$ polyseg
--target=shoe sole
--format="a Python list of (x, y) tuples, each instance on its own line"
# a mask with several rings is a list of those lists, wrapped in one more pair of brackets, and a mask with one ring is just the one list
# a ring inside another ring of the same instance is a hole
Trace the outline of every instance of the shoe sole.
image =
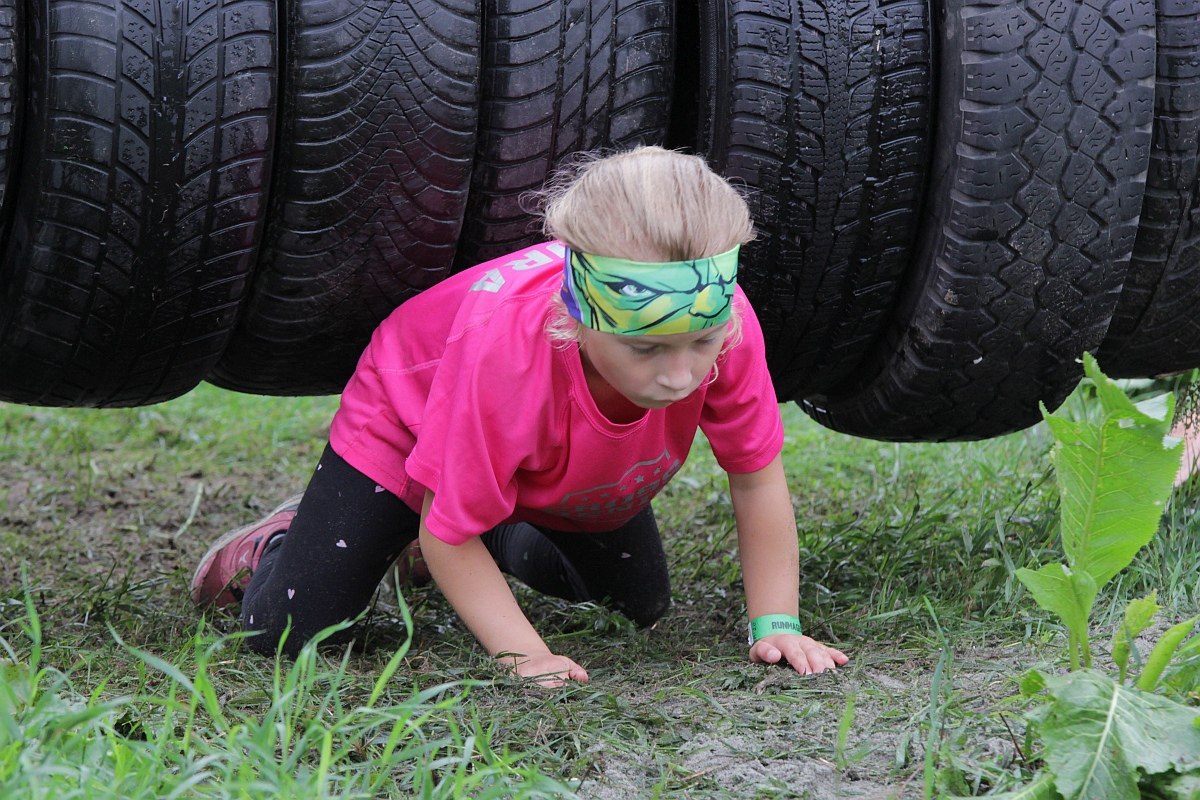
[(190, 593), (194, 602), (201, 603), (196, 598), (200, 580), (219, 551), (233, 540), (258, 527), (262, 526), (269, 520), (276, 515), (298, 507), (303, 493), (291, 496), (266, 515), (255, 522), (227, 532), (217, 539), (207, 550), (193, 574), (190, 584)]

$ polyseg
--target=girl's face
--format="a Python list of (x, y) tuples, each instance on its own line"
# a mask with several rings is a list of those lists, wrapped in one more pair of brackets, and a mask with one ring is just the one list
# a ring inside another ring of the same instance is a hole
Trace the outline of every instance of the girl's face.
[(581, 348), (585, 367), (590, 366), (606, 383), (636, 406), (646, 409), (660, 409), (685, 398), (698, 388), (710, 373), (724, 343), (728, 330), (727, 324), (685, 333), (653, 336), (631, 336), (607, 333), (581, 326)]

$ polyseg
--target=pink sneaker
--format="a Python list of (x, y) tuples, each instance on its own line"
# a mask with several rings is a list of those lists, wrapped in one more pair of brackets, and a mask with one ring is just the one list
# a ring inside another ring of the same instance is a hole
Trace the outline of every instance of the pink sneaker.
[(273, 534), (286, 529), (294, 517), (302, 496), (298, 494), (287, 499), (262, 520), (226, 533), (213, 543), (202, 558), (191, 580), (191, 592), (194, 601), (199, 605), (221, 607), (240, 601), (251, 576), (258, 564), (267, 543)]

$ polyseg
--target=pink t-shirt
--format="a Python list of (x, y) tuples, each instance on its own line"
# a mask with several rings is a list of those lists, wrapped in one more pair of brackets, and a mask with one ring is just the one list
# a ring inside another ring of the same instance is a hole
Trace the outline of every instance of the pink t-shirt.
[(667, 408), (650, 410), (634, 423), (615, 424), (602, 415), (588, 390), (577, 347), (554, 346), (545, 333), (551, 298), (561, 286), (563, 246), (553, 241), (491, 261), (452, 276), (403, 304), (378, 327), (346, 388), (331, 428), (331, 446), (345, 461), (419, 511), (427, 488), (436, 493), (426, 523), (433, 536), (457, 545), (504, 522), (520, 520), (563, 531), (604, 531), (618, 528), (641, 510), (678, 470), (689, 453), (697, 427), (704, 431), (721, 466), (731, 473), (753, 472), (767, 465), (781, 450), (784, 430), (766, 364), (763, 337), (755, 315), (740, 288), (735, 297), (743, 322), (743, 341), (720, 358), (717, 379)]

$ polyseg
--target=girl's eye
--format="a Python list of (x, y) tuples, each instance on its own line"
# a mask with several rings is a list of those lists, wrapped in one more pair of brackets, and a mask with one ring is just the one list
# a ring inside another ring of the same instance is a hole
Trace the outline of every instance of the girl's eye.
[(631, 349), (637, 354), (642, 355), (651, 355), (658, 351), (658, 345), (642, 346), (631, 345)]

